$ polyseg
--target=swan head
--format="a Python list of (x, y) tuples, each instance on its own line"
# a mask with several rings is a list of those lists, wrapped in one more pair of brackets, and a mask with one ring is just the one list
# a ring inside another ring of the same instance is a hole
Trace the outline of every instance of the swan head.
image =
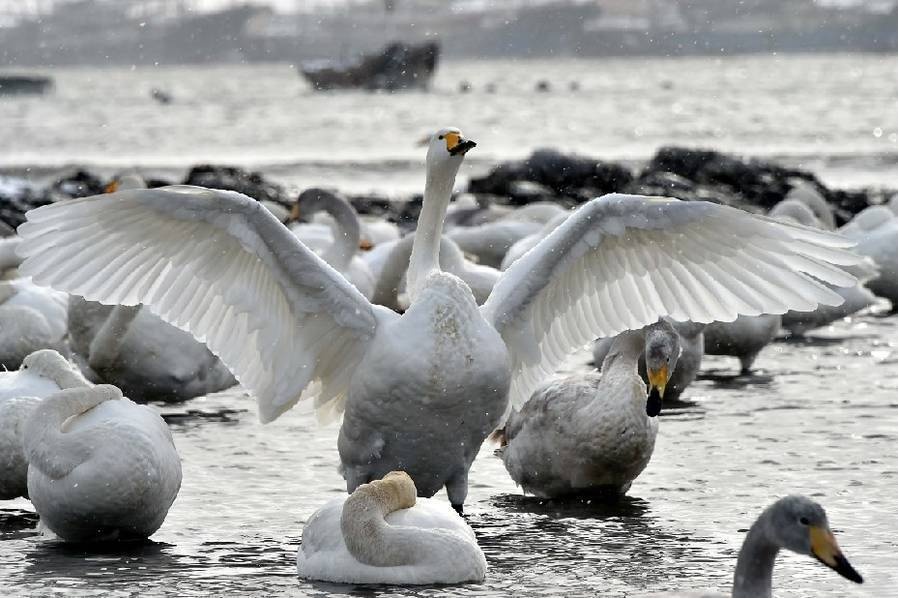
[(790, 221), (807, 226), (822, 228), (822, 226), (814, 211), (806, 204), (796, 199), (789, 198), (779, 202), (769, 211), (768, 216), (781, 220)]
[(391, 471), (380, 480), (370, 483), (374, 486), (381, 492), (388, 496), (390, 505), (399, 506), (395, 509), (404, 509), (413, 507), (416, 502), (417, 490), (413, 481), (409, 475), (403, 471)]
[(792, 495), (781, 499), (767, 509), (766, 533), (770, 541), (779, 546), (800, 554), (813, 557), (842, 576), (856, 583), (862, 583), (863, 579), (844, 556), (829, 526), (826, 514), (822, 506), (806, 497), (798, 495)]
[(651, 417), (659, 415), (661, 409), (661, 403), (667, 383), (676, 366), (677, 361), (681, 352), (680, 338), (672, 324), (664, 319), (645, 328), (645, 359), (650, 388), (649, 396), (647, 400), (647, 415)]
[(51, 349), (44, 349), (30, 353), (22, 362), (20, 370), (27, 371), (55, 382), (62, 389), (87, 385), (86, 381), (77, 369), (64, 357), (56, 351)]
[(117, 176), (107, 185), (104, 191), (107, 193), (112, 193), (119, 191), (133, 189), (143, 189), (147, 187), (146, 183), (142, 176), (136, 173), (127, 173)]
[(477, 144), (473, 141), (465, 138), (459, 129), (452, 127), (440, 129), (431, 135), (426, 141), (428, 148), (426, 160), (429, 169), (451, 169), (453, 173), (459, 168), (466, 153)]

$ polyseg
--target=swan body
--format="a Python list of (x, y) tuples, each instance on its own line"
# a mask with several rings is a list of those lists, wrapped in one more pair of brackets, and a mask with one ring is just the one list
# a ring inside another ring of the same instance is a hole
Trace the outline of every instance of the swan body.
[(565, 211), (556, 215), (545, 223), (541, 229), (516, 241), (509, 249), (504, 256), (500, 266), (500, 270), (505, 270), (516, 260), (538, 244), (547, 235), (561, 224), (568, 216), (569, 212)]
[(632, 482), (647, 466), (652, 455), (658, 430), (658, 412), (651, 409), (646, 385), (637, 373), (637, 360), (643, 352), (653, 366), (664, 364), (662, 393), (669, 373), (675, 369), (680, 350), (677, 333), (669, 323), (662, 321), (641, 331), (627, 331), (617, 336), (602, 365), (602, 372), (568, 377), (548, 382), (536, 390), (520, 412), (513, 412), (500, 434), (501, 448), (499, 452), (510, 475), (524, 490), (543, 498), (586, 493), (624, 494), (630, 487)]
[[(409, 308), (407, 298), (401, 298), (405, 289), (405, 275), (407, 271), (414, 239), (414, 235), (408, 235), (400, 240), (376, 247), (371, 253), (376, 254), (373, 258), (373, 263), (377, 264), (378, 280), (372, 299), (373, 302), (401, 312)], [(439, 261), (440, 267), (445, 271), (458, 276), (470, 289), (478, 305), (483, 304), (489, 296), (500, 275), (500, 270), (468, 261), (455, 243), (445, 235), (440, 238)]]
[(704, 330), (704, 349), (706, 354), (713, 355), (724, 355), (738, 357), (741, 367), (741, 373), (746, 374), (750, 373), (755, 360), (762, 349), (775, 339), (781, 327), (782, 316), (775, 314), (763, 314), (756, 316), (741, 316), (731, 322), (713, 322), (707, 325)]
[(155, 401), (178, 402), (231, 387), (237, 382), (221, 361), (191, 335), (170, 325), (143, 307), (105, 306), (73, 295), (69, 301), (69, 325), (71, 346), (76, 359), (95, 381), (113, 384), (134, 400), (140, 402)]
[[(845, 300), (838, 306), (819, 305), (814, 310), (801, 312), (791, 311), (783, 315), (781, 326), (792, 334), (801, 335), (810, 330), (821, 327), (848, 316), (876, 303), (876, 297), (864, 284), (878, 276), (878, 268), (870, 258), (848, 269), (859, 281), (854, 285), (849, 287), (829, 287)], [(830, 219), (821, 219), (808, 204), (792, 198), (793, 192), (787, 198), (778, 204), (768, 213), (771, 217), (811, 227), (833, 229), (833, 216), (826, 202), (818, 195), (820, 202), (811, 204), (818, 206), (819, 212), (830, 215)], [(817, 194), (812, 188), (810, 193)]]
[[(310, 188), (301, 193), (296, 202), (291, 216), (296, 219), (301, 214), (309, 217), (322, 211), (332, 218), (331, 237), (330, 243), (325, 242), (326, 236), (322, 236), (322, 245), (321, 256), (327, 263), (340, 272), (367, 298), (371, 298), (374, 292), (375, 280), (365, 261), (357, 255), (362, 238), (362, 224), (354, 208), (344, 197), (324, 189)], [(301, 240), (308, 239), (312, 236), (304, 232), (301, 224), (293, 229)]]
[(317, 511), (306, 523), (297, 559), (298, 574), (306, 579), (348, 583), (391, 584), (450, 584), (482, 581), (486, 574), (486, 560), (469, 525), (444, 502), (431, 499), (416, 499), (416, 489), (409, 475), (402, 472), (391, 472), (382, 479), (360, 486), (348, 497), (335, 498)]
[[(704, 334), (705, 324), (698, 323), (670, 321), (678, 335), (681, 351), (680, 356), (670, 376), (665, 393), (665, 401), (677, 401), (688, 386), (695, 380), (701, 366), (702, 356), (704, 352)], [(596, 340), (593, 346), (593, 353), (594, 363), (598, 369), (602, 367), (605, 358), (615, 341), (615, 337)], [(645, 357), (641, 355), (638, 364), (638, 371), (643, 381), (648, 383), (645, 361)]]
[(495, 268), (499, 268), (508, 250), (518, 241), (523, 238), (539, 231), (543, 227), (540, 223), (524, 220), (501, 219), (496, 221), (470, 227), (457, 227), (451, 230), (447, 234), (451, 240), (455, 242), (464, 253), (477, 257), (478, 263)]
[(817, 281), (847, 286), (856, 280), (838, 267), (856, 263), (850, 242), (837, 235), (781, 223), (716, 204), (614, 194), (586, 202), (499, 277), (485, 303), (479, 308), (467, 284), (439, 267), (440, 238), (455, 179), (465, 153), (475, 144), (449, 127), (433, 134), (428, 145), (424, 199), (407, 272), (408, 310), (402, 315), (372, 304), (346, 278), (300, 242), (259, 203), (235, 192), (184, 186), (132, 190), (49, 205), (30, 211), (20, 229), (23, 274), (94, 301), (131, 306), (139, 303), (207, 344), (257, 400), (261, 421), (271, 421), (303, 399), (311, 401), (324, 420), (344, 414), (338, 445), (348, 491), (395, 469), (407, 470), (424, 497), (445, 485), (452, 504), (461, 509), (467, 490), (467, 470), (482, 441), (513, 407), (519, 408), (568, 355), (591, 340), (654, 323), (661, 317), (704, 322), (839, 303), (843, 299)]
[(153, 534), (162, 523), (180, 488), (181, 478), (180, 459), (167, 425), (152, 408), (138, 405), (123, 397), (120, 390), (110, 384), (64, 390), (51, 394), (36, 407), (25, 424), (23, 444), (28, 463), (28, 494), (44, 526), (66, 541), (88, 541), (118, 539), (145, 538)]
[(839, 232), (848, 238), (858, 242), (855, 250), (860, 254), (871, 258), (879, 270), (879, 275), (866, 282), (866, 286), (876, 295), (890, 300), (895, 308), (899, 303), (897, 299), (897, 291), (899, 284), (897, 277), (897, 241), (899, 235), (895, 210), (885, 206), (872, 206), (862, 211), (851, 221), (842, 227)]
[(52, 350), (40, 350), (26, 357), (17, 371), (0, 371), (0, 500), (27, 495), (27, 462), (23, 449), (23, 433), (25, 423), (33, 410), (43, 398), (62, 389), (89, 385), (81, 373), (60, 354)]
[(24, 358), (33, 352), (42, 349), (51, 349), (64, 350), (67, 330), (67, 294), (49, 288), (36, 285), (27, 276), (12, 280), (0, 281), (0, 368), (17, 369)]

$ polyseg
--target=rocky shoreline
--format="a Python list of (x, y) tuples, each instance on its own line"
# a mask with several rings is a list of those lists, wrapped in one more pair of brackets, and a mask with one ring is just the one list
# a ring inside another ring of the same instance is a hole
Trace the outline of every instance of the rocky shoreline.
[[(837, 189), (826, 186), (810, 171), (782, 166), (771, 161), (743, 157), (711, 150), (667, 146), (660, 148), (642, 168), (541, 148), (524, 160), (503, 162), (483, 176), (472, 178), (466, 191), (478, 206), (501, 205), (520, 206), (539, 201), (552, 201), (567, 207), (574, 207), (596, 196), (615, 192), (676, 197), (683, 200), (704, 200), (733, 206), (754, 212), (765, 212), (796, 188), (819, 195), (832, 206), (838, 226), (868, 206), (885, 203), (896, 193), (895, 189), (879, 188)], [(40, 205), (104, 192), (109, 181), (87, 170), (79, 169), (65, 173), (44, 187), (18, 177), (0, 177), (0, 236), (9, 235), (23, 222), (25, 212)], [(284, 186), (260, 173), (238, 167), (203, 164), (193, 166), (182, 181), (149, 179), (148, 186), (153, 187), (179, 183), (234, 190), (259, 200), (290, 207), (296, 199)], [(414, 228), (421, 205), (421, 195), (414, 195), (402, 201), (373, 194), (347, 196), (358, 212), (385, 218), (407, 229)]]

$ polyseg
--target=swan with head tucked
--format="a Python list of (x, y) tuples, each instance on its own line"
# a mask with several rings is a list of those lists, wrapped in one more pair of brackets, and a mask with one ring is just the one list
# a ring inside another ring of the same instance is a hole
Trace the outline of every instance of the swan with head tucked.
[[(687, 387), (695, 380), (700, 368), (704, 349), (704, 338), (703, 331), (707, 325), (700, 323), (669, 321), (677, 333), (681, 352), (675, 367), (671, 368), (671, 374), (665, 389), (665, 401), (677, 401)], [(602, 368), (605, 358), (615, 341), (616, 337), (596, 340), (593, 346), (593, 352), (594, 364), (598, 369)], [(649, 383), (646, 368), (645, 357), (641, 355), (638, 362), (638, 371), (644, 382)]]
[(45, 287), (34, 284), (29, 277), (22, 277), (11, 280), (0, 280), (0, 369), (17, 369), (24, 358), (33, 352), (42, 349), (53, 349), (65, 351), (67, 327), (67, 294)]
[(414, 584), (449, 584), (484, 581), (486, 573), (486, 560), (469, 525), (444, 502), (433, 499), (416, 499), (416, 488), (411, 478), (404, 472), (390, 472), (382, 479), (361, 485), (348, 497), (335, 498), (311, 516), (305, 525), (297, 558), (298, 574), (305, 579), (349, 583)]
[(348, 492), (397, 468), (408, 472), (422, 497), (446, 487), (450, 502), (460, 510), (467, 493), (469, 468), (486, 436), (497, 427), (510, 405), (520, 406), (567, 355), (598, 336), (610, 336), (656, 322), (662, 316), (691, 321), (733, 320), (737, 315), (803, 309), (843, 300), (817, 280), (851, 286), (855, 279), (834, 265), (855, 263), (849, 242), (837, 235), (781, 223), (718, 204), (615, 194), (588, 201), (501, 275), (486, 302), (479, 308), (467, 284), (438, 266), (441, 230), (456, 176), (466, 152), (476, 145), (451, 127), (434, 133), (428, 145), (424, 199), (406, 278), (411, 307), (402, 315), (372, 304), (340, 274), (300, 242), (260, 204), (238, 193), (187, 186), (131, 190), (59, 203), (31, 210), (20, 229), (23, 272), (46, 284), (104, 303), (132, 305), (142, 302), (162, 318), (203, 340), (257, 400), (261, 421), (271, 421), (303, 399), (312, 400), (323, 418), (344, 413), (337, 445)]
[[(876, 303), (876, 296), (864, 284), (878, 276), (878, 268), (869, 257), (858, 264), (845, 269), (859, 280), (853, 287), (830, 287), (845, 300), (838, 306), (827, 306), (821, 305), (810, 311), (790, 311), (782, 316), (781, 327), (795, 335), (801, 335), (810, 330), (827, 325), (837, 320), (844, 318)], [(773, 207), (768, 215), (779, 220), (822, 229), (827, 228), (824, 222), (804, 203), (789, 197)]]
[(40, 517), (42, 526), (68, 541), (87, 541), (146, 538), (154, 533), (162, 523), (179, 490), (181, 482), (181, 463), (168, 426), (152, 408), (135, 404), (123, 396), (120, 390), (110, 384), (61, 390), (46, 397), (33, 410), (24, 427), (23, 446), (28, 465), (27, 485), (29, 497)]
[[(680, 352), (679, 337), (671, 323), (662, 320), (641, 330), (624, 332), (615, 337), (599, 373), (572, 376), (547, 382), (537, 389), (520, 411), (513, 412), (505, 426), (497, 434), (501, 446), (498, 452), (511, 478), (526, 491), (541, 497), (554, 497), (577, 494), (624, 494), (648, 464), (653, 451), (658, 429), (658, 416), (670, 374), (676, 369)], [(650, 392), (637, 372), (637, 364), (641, 355), (646, 358)]]
[(41, 399), (59, 390), (90, 385), (78, 370), (56, 351), (46, 349), (37, 351), (27, 356), (17, 371), (0, 371), (0, 499), (10, 499), (20, 496), (27, 496), (27, 463), (23, 448), (23, 434), (25, 422)]
[(876, 295), (890, 300), (895, 311), (899, 302), (897, 292), (899, 288), (899, 279), (897, 279), (897, 260), (899, 253), (897, 246), (897, 236), (899, 236), (899, 224), (895, 211), (895, 197), (890, 207), (881, 205), (867, 207), (839, 230), (840, 234), (859, 243), (856, 248), (857, 253), (870, 258), (876, 264), (880, 274), (866, 282), (866, 286)]
[[(302, 216), (309, 218), (320, 212), (324, 212), (334, 219), (329, 238), (319, 232), (317, 225), (294, 225), (290, 228), (300, 240), (305, 242), (304, 231), (321, 238), (316, 240), (322, 258), (357, 288), (365, 297), (370, 299), (374, 293), (375, 279), (366, 262), (357, 255), (362, 239), (362, 225), (355, 209), (345, 198), (326, 190), (318, 188), (310, 188), (300, 194), (293, 208), (291, 218), (295, 220)], [(367, 246), (372, 246), (368, 241)]]

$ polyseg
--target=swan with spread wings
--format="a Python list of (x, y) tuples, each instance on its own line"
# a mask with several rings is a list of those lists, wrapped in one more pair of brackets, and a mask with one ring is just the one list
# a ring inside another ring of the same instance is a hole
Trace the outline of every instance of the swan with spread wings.
[(407, 276), (411, 305), (403, 315), (373, 305), (337, 272), (295, 238), (264, 206), (239, 193), (186, 186), (133, 190), (57, 203), (33, 210), (20, 228), (23, 272), (39, 283), (108, 304), (143, 305), (206, 343), (257, 399), (261, 421), (272, 421), (300, 400), (309, 399), (324, 416), (344, 414), (337, 444), (348, 491), (397, 469), (410, 473), (421, 496), (432, 496), (445, 485), (451, 504), (460, 510), (467, 493), (468, 470), (482, 442), (513, 406), (519, 406), (568, 353), (596, 338), (643, 327), (663, 317), (702, 322), (837, 303), (843, 300), (821, 282), (849, 286), (855, 280), (836, 266), (857, 261), (843, 237), (767, 219), (717, 204), (614, 194), (588, 201), (503, 273), (485, 304), (479, 308), (465, 282), (439, 268), (440, 233), (458, 169), (466, 152), (476, 145), (453, 127), (432, 134), (427, 151), (425, 193)]

